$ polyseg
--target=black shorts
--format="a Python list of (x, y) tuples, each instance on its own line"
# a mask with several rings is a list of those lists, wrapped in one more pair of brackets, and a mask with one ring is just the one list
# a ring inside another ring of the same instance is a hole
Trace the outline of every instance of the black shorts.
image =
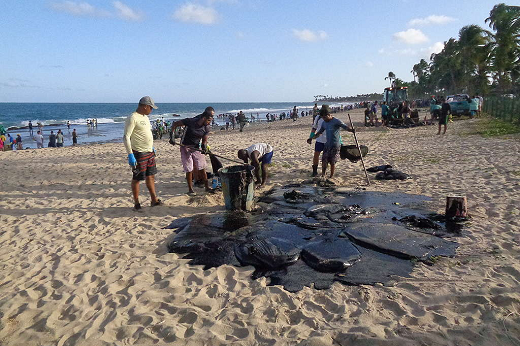
[(442, 113), (439, 117), (439, 125), (446, 125), (448, 121), (448, 116), (446, 115), (442, 115)]
[(157, 171), (155, 160), (155, 152), (133, 152), (133, 153), (136, 159), (137, 163), (136, 167), (133, 170), (133, 179), (138, 181), (145, 180), (146, 177), (156, 175)]

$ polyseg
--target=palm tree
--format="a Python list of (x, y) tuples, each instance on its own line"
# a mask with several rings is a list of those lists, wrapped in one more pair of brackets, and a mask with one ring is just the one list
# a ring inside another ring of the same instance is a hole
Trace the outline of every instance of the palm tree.
[(390, 71), (391, 72), (389, 72), (387, 77), (385, 77), (385, 81), (387, 79), (389, 79), (390, 83), (390, 87), (392, 87), (393, 86), (392, 81), (393, 79), (394, 81), (396, 77), (394, 73)]
[(492, 64), (495, 74), (495, 79), (498, 85), (499, 92), (504, 93), (512, 84), (516, 84), (517, 81), (512, 78), (518, 78), (517, 73), (512, 72), (517, 70), (520, 59), (520, 6), (509, 6), (501, 3), (494, 6), (490, 13), (489, 17), (485, 21), (495, 32), (493, 36), (494, 41), (492, 47)]
[(468, 91), (482, 93), (486, 92), (488, 84), (487, 78), (489, 73), (488, 63), (490, 54), (490, 39), (491, 33), (483, 29), (477, 25), (469, 25), (463, 27), (459, 32), (459, 38), (458, 42), (460, 58), (461, 78), (460, 84), (468, 87)]

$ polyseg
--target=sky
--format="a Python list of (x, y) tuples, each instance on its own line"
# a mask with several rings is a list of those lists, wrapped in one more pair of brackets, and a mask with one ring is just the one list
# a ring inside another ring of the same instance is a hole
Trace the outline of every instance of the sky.
[(385, 78), (390, 71), (404, 81), (413, 81), (412, 68), (422, 58), (429, 59), (430, 54), (441, 50), (445, 40), (458, 37), (458, 31), (465, 25), (476, 24), (489, 29), (485, 21), (496, 1), (350, 0), (190, 0), (186, 1), (164, 0), (5, 0), (0, 17), (0, 102), (136, 102), (142, 95), (150, 95), (157, 103), (176, 102), (263, 102), (314, 101), (314, 95), (347, 96), (381, 91), (389, 84)]

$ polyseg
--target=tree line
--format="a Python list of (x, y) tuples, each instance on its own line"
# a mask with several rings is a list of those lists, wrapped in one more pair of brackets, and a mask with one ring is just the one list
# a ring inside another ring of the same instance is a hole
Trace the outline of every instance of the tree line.
[(485, 20), (491, 30), (487, 30), (477, 25), (467, 25), (460, 29), (458, 39), (452, 38), (445, 42), (442, 52), (431, 54), (429, 63), (423, 59), (413, 66), (414, 82), (404, 82), (399, 79), (391, 72), (387, 78), (392, 77), (396, 86), (409, 86), (409, 98), (424, 98), (430, 95), (464, 93), (469, 94), (490, 95), (519, 94), (520, 90), (520, 6), (511, 6), (501, 3), (494, 6), (489, 15)]

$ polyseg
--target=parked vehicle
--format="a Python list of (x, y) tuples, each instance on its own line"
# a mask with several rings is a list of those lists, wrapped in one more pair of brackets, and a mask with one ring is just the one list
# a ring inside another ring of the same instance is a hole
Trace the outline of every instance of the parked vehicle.
[(451, 113), (454, 115), (470, 115), (470, 105), (469, 103), (470, 99), (469, 95), (465, 94), (458, 94), (454, 95), (451, 95), (447, 96), (447, 101), (450, 105), (451, 109)]

